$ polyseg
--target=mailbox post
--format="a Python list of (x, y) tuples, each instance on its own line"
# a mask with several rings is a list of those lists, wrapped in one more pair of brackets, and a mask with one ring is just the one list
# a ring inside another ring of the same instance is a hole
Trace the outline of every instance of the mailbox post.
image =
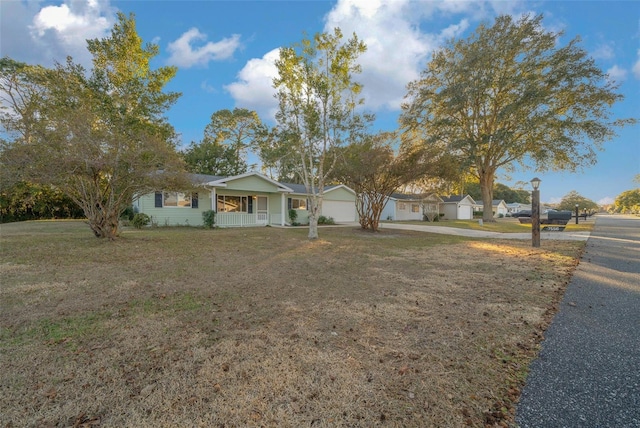
[(531, 215), (532, 233), (532, 247), (540, 247), (540, 202), (539, 187), (541, 180), (536, 177), (531, 180), (531, 184), (533, 188), (532, 195), (532, 211)]

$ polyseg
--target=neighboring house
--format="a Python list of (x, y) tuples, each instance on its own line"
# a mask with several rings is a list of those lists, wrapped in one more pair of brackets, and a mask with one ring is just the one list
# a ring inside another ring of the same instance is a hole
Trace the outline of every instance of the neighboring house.
[(463, 196), (458, 196), (444, 197), (440, 198), (444, 201), (440, 204), (440, 212), (444, 214), (443, 219), (460, 220), (468, 220), (473, 219), (473, 208), (476, 202), (468, 195)]
[(410, 194), (394, 193), (388, 198), (380, 218), (382, 220), (391, 220), (395, 221), (410, 220), (423, 220), (425, 215), (431, 214), (438, 215), (439, 209), (439, 203), (443, 201), (435, 195), (420, 195)]
[[(176, 225), (187, 225), (198, 226), (203, 224), (202, 213), (208, 210), (216, 211), (216, 225), (223, 227), (233, 227), (279, 225), (289, 224), (288, 209), (299, 210), (297, 221), (302, 224), (308, 221), (307, 206), (307, 195), (302, 185), (280, 183), (257, 172), (250, 172), (236, 176), (225, 177), (197, 174), (190, 175), (195, 187), (189, 192), (177, 192), (161, 191), (141, 196), (134, 203), (134, 207), (137, 211), (151, 216), (153, 223), (163, 226)], [(346, 186), (340, 185), (325, 187), (322, 215), (333, 217), (336, 222), (356, 221), (355, 192)]]
[[(492, 200), (492, 209), (493, 217), (504, 217), (509, 212), (508, 207), (504, 200)], [(474, 203), (474, 212), (484, 212), (484, 207), (482, 203)]]
[(514, 203), (510, 203), (508, 204), (507, 205), (508, 213), (512, 213), (521, 211), (526, 210), (531, 210), (531, 204)]
[(388, 197), (384, 208), (380, 216), (380, 220), (391, 220), (395, 221), (410, 220), (423, 220), (422, 207), (422, 197), (418, 195), (413, 195), (397, 193), (393, 193), (390, 197)]

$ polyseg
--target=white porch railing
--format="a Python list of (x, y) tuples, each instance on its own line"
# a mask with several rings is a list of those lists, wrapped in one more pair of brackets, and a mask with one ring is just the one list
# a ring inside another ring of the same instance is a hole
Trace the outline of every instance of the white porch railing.
[(256, 226), (261, 225), (257, 222), (257, 218), (256, 214), (236, 213), (221, 213), (219, 212), (216, 216), (216, 225), (222, 227), (239, 227)]
[[(218, 212), (216, 216), (216, 225), (220, 227), (241, 227), (264, 226), (268, 224), (277, 225), (281, 225), (282, 214), (271, 214), (269, 215), (265, 213), (252, 214), (242, 213), (224, 213)], [(267, 219), (270, 221), (267, 223)]]

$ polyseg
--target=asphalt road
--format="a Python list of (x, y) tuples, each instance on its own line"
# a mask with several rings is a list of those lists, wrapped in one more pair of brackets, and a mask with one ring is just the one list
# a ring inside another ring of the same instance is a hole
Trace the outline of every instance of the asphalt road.
[(606, 216), (598, 215), (595, 227), (588, 240), (586, 250), (567, 289), (559, 311), (546, 333), (539, 356), (533, 363), (516, 412), (516, 422), (522, 428), (552, 428), (557, 427), (610, 428), (640, 427), (640, 218), (628, 216)]

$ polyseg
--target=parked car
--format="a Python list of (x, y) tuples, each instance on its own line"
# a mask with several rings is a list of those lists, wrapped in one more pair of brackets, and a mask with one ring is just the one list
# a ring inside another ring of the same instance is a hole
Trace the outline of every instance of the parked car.
[(511, 217), (517, 218), (522, 217), (531, 217), (532, 213), (532, 211), (530, 210), (523, 210), (513, 213), (511, 213)]

